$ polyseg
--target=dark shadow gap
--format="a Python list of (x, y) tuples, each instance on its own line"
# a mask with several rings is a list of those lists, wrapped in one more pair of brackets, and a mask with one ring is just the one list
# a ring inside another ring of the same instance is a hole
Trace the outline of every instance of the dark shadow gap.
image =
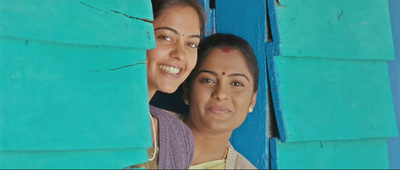
[(211, 9), (215, 9), (215, 0), (210, 0), (209, 3), (209, 8)]
[(272, 34), (271, 31), (271, 25), (270, 21), (269, 17), (270, 18), (268, 6), (268, 1), (266, 4), (266, 15), (267, 15), (266, 19), (267, 19), (266, 23), (267, 23), (266, 27), (267, 31), (266, 29), (267, 35), (267, 42), (272, 42), (273, 40)]

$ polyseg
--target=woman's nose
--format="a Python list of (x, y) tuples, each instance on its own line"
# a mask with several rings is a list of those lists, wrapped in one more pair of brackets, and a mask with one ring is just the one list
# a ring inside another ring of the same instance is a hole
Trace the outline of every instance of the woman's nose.
[(216, 100), (222, 101), (228, 99), (228, 95), (229, 96), (227, 92), (227, 86), (226, 88), (223, 84), (219, 84), (216, 88), (213, 93), (213, 98), (218, 99)]
[(185, 57), (185, 55), (184, 46), (180, 44), (176, 44), (174, 47), (174, 48), (170, 55), (173, 59), (179, 60), (183, 60)]

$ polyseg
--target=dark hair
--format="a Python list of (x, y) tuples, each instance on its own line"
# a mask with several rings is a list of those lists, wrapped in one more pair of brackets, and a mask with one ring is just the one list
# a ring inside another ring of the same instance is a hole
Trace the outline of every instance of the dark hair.
[(206, 17), (204, 9), (199, 0), (151, 0), (153, 11), (154, 20), (160, 16), (164, 11), (170, 8), (178, 6), (189, 6), (196, 10), (196, 11), (198, 15), (200, 24), (200, 28), (201, 32), (203, 32), (206, 21)]
[(206, 58), (210, 51), (217, 48), (221, 48), (228, 47), (240, 51), (244, 56), (246, 61), (247, 67), (252, 75), (254, 80), (254, 84), (253, 89), (254, 92), (258, 90), (258, 86), (259, 70), (256, 57), (250, 44), (245, 40), (237, 36), (232, 34), (227, 34), (217, 33), (203, 39), (200, 43), (198, 47), (198, 59), (197, 63), (195, 67), (189, 76), (185, 85), (190, 89), (196, 75), (200, 67)]

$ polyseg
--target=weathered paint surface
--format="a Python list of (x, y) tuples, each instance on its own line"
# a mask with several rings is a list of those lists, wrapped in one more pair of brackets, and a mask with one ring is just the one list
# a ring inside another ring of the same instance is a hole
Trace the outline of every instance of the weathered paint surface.
[(388, 165), (387, 146), (386, 139), (373, 139), (357, 140), (325, 141), (302, 142), (288, 143), (282, 143), (275, 138), (271, 140), (271, 169), (326, 169), (324, 168), (334, 169), (389, 169)]
[[(396, 58), (394, 61), (389, 61), (388, 64), (390, 81), (391, 85), (392, 95), (394, 105), (396, 114), (397, 126), (398, 131), (400, 132), (400, 75), (400, 18), (400, 0), (389, 0), (389, 5), (391, 21), (392, 30), (394, 47)], [(389, 138), (388, 143), (389, 161), (391, 169), (400, 169), (400, 137), (395, 138)]]
[(280, 0), (280, 5), (276, 5), (277, 24), (280, 37), (279, 50), (273, 51), (274, 56), (268, 63), (274, 106), (281, 140), (275, 139), (270, 140), (271, 160), (271, 168), (388, 168), (389, 166), (387, 137), (398, 137), (392, 94), (390, 86), (387, 61), (394, 58), (393, 48), (388, 11), (388, 1), (380, 1), (340, 0), (325, 1), (315, 0), (302, 1), (288, 0)]
[(387, 63), (383, 61), (329, 60), (325, 59), (286, 57), (274, 57), (275, 73), (275, 79), (278, 91), (276, 98), (280, 101), (279, 110), (277, 113), (277, 119), (282, 119), (278, 122), (281, 140), (291, 142), (300, 141), (323, 140), (358, 139), (377, 137), (392, 137), (397, 136), (397, 131), (389, 82), (389, 76), (387, 70)]
[(123, 1), (103, 0), (104, 1), (88, 0), (72, 1), (67, 4), (63, 1), (33, 0), (16, 2), (12, 0), (2, 0), (0, 8), (1, 12), (0, 17), (2, 24), (8, 24), (2, 27), (1, 35), (17, 38), (67, 44), (75, 45), (108, 46), (122, 48), (138, 48), (145, 49), (154, 47), (154, 37), (152, 24), (148, 23), (152, 19), (151, 6), (150, 2), (143, 0), (132, 2), (134, 5), (127, 7), (128, 3)]
[(238, 151), (258, 168), (263, 169), (269, 168), (269, 156), (267, 131), (268, 125), (267, 121), (268, 105), (268, 86), (267, 79), (266, 56), (264, 46), (267, 38), (266, 35), (266, 0), (253, 1), (233, 0), (217, 0), (215, 6), (216, 31), (219, 33), (231, 33), (239, 36), (247, 40), (253, 48), (257, 58), (260, 71), (259, 86), (256, 105), (253, 113), (249, 113), (244, 123), (239, 128), (235, 130), (231, 137), (230, 141), (237, 151)]
[(282, 56), (310, 57), (343, 59), (359, 59), (363, 60), (368, 59), (374, 59), (381, 60), (394, 59), (393, 48), (388, 5), (388, 0), (368, 0), (368, 3), (364, 0), (339, 0), (335, 1), (325, 0), (307, 0), (303, 1), (293, 0), (280, 0), (280, 6), (276, 8), (278, 22), (278, 26), (280, 33), (280, 47)]
[(0, 165), (2, 169), (10, 169), (14, 168), (23, 169), (34, 169), (32, 168), (41, 169), (113, 169), (123, 169), (120, 167), (125, 167), (132, 165), (132, 161), (137, 162), (146, 162), (148, 158), (143, 156), (146, 155), (147, 157), (147, 150), (142, 148), (136, 149), (123, 148), (125, 149), (103, 150), (74, 150), (52, 151), (7, 151), (1, 152), (0, 157)]
[(0, 51), (0, 168), (120, 168), (147, 161), (147, 148), (151, 146), (151, 141), (148, 102), (142, 99), (147, 97), (147, 88), (145, 58), (145, 50), (155, 47), (152, 23), (131, 17), (138, 13), (137, 18), (152, 19), (151, 5), (149, 1), (89, 1), (66, 0), (54, 1), (34, 0), (32, 1), (2, 1), (0, 16)]
[[(4, 54), (1, 58), (1, 89), (2, 133), (6, 138), (2, 140), (2, 150), (52, 150), (75, 149), (79, 150), (86, 149), (108, 149), (126, 147), (132, 147), (132, 140), (145, 135), (146, 131), (138, 131), (133, 133), (136, 128), (140, 128), (141, 124), (132, 124), (131, 120), (140, 120), (147, 116), (145, 107), (131, 106), (134, 101), (136, 95), (143, 95), (147, 93), (139, 89), (141, 85), (136, 88), (130, 88), (138, 82), (133, 78), (146, 79), (145, 74), (133, 75), (138, 72), (145, 73), (144, 59), (131, 56), (145, 56), (145, 50), (119, 50), (108, 48), (67, 47), (62, 45), (46, 44), (31, 41), (26, 44), (24, 41), (1, 38)], [(136, 101), (146, 106), (146, 101)], [(146, 141), (141, 141), (140, 146), (146, 145)], [(95, 116), (99, 120), (92, 120)], [(109, 138), (112, 133), (114, 138)], [(114, 115), (118, 112), (118, 116)]]
[[(390, 32), (390, 23), (386, 22), (388, 15), (387, 2), (374, 0), (365, 5), (364, 1), (355, 0), (351, 1), (342, 0), (330, 1), (307, 1), (283, 0), (276, 8), (277, 22), (280, 38), (280, 54), (269, 61), (273, 98), (281, 140), (290, 142), (299, 141), (322, 140), (355, 139), (397, 136), (397, 132), (393, 104), (391, 96), (386, 59), (393, 59), (393, 51), (392, 36), (380, 35), (373, 34), (376, 32)], [(347, 18), (345, 23), (337, 22), (332, 27), (329, 19), (325, 15), (332, 17), (334, 13), (325, 13), (329, 11), (349, 8), (354, 7), (354, 12), (349, 11), (345, 14)], [(348, 38), (348, 43), (358, 44), (364, 49), (366, 45), (379, 51), (379, 56), (377, 53), (355, 54), (348, 48), (353, 46), (342, 42), (344, 38)], [(378, 47), (375, 41), (366, 40), (357, 34), (348, 34), (345, 28), (354, 26), (359, 28), (366, 34), (372, 34), (380, 38)], [(359, 25), (360, 20), (367, 20), (370, 24), (367, 28)], [(375, 15), (375, 7), (381, 7), (380, 13)], [(299, 9), (304, 9), (304, 15), (309, 17), (301, 17)], [(324, 27), (331, 27), (332, 31), (328, 33)], [(300, 16), (295, 21), (291, 20), (294, 15)], [(319, 46), (323, 44), (331, 48), (325, 49)], [(314, 50), (302, 50), (308, 48)], [(297, 53), (298, 49), (303, 52)], [(380, 23), (379, 27), (375, 23)]]

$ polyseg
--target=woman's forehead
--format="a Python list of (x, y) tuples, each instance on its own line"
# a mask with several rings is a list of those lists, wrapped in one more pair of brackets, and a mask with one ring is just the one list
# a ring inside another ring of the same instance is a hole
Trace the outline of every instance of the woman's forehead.
[(157, 17), (153, 23), (153, 24), (156, 30), (158, 26), (159, 27), (170, 27), (178, 31), (180, 34), (185, 35), (200, 35), (200, 23), (198, 15), (195, 9), (189, 6), (175, 6), (166, 9), (162, 11), (161, 15)]
[(249, 75), (251, 75), (250, 71), (246, 63), (247, 63), (245, 58), (243, 54), (238, 50), (229, 48), (229, 51), (227, 52), (226, 53), (227, 49), (221, 48), (216, 48), (212, 50), (208, 54), (199, 68), (202, 69), (210, 69), (210, 71), (218, 71), (219, 75), (223, 72), (227, 74), (234, 72), (238, 72), (243, 73)]

